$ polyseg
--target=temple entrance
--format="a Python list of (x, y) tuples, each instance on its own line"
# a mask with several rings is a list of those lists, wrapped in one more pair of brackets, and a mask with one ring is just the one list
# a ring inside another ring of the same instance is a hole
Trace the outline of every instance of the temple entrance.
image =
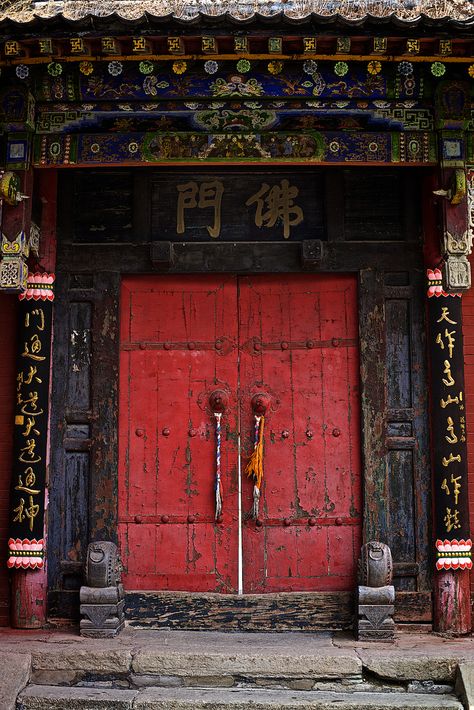
[[(340, 591), (352, 589), (361, 538), (361, 508), (357, 281), (355, 275), (285, 275), (253, 276), (127, 276), (122, 279), (121, 310), (119, 438), (119, 536), (124, 567), (124, 583), (128, 590), (169, 590), (262, 593), (284, 591)], [(264, 428), (264, 481), (257, 520), (251, 517), (253, 484), (243, 473), (255, 441), (255, 395), (264, 395), (267, 406)], [(226, 404), (221, 421), (221, 471), (224, 513), (215, 521), (216, 425), (213, 394), (220, 392)]]

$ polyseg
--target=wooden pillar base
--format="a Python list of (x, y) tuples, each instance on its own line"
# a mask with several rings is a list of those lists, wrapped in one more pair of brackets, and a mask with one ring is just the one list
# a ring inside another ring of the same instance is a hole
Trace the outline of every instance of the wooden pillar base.
[(45, 570), (15, 570), (12, 574), (12, 593), (11, 616), (11, 624), (13, 628), (22, 629), (36, 629), (43, 628), (46, 623), (46, 604), (47, 576)]
[(434, 572), (434, 630), (441, 633), (458, 636), (469, 634), (471, 630), (470, 585), (470, 572), (466, 570)]

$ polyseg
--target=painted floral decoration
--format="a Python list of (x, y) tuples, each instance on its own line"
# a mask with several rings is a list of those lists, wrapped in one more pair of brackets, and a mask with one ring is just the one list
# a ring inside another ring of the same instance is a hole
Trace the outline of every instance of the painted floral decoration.
[(215, 74), (218, 70), (218, 65), (217, 61), (213, 60), (209, 60), (205, 62), (204, 67), (206, 73), (211, 74)]
[(81, 73), (87, 76), (93, 73), (93, 69), (94, 69), (92, 62), (88, 61), (81, 61), (79, 65), (79, 69)]
[(174, 73), (179, 75), (184, 74), (187, 68), (187, 64), (186, 62), (181, 60), (182, 61), (175, 61), (172, 66), (172, 69)]
[(154, 68), (153, 62), (149, 61), (141, 61), (139, 64), (139, 72), (145, 75), (151, 74), (153, 72)]
[(334, 67), (334, 71), (336, 75), (341, 77), (345, 76), (348, 72), (349, 68), (349, 66), (346, 62), (342, 61), (340, 61), (336, 63)]
[(236, 67), (238, 72), (242, 73), (246, 73), (250, 71), (251, 67), (250, 61), (246, 59), (240, 59), (237, 63)]
[(441, 62), (436, 61), (438, 62), (433, 62), (431, 66), (431, 73), (436, 77), (440, 77), (444, 75), (446, 71), (446, 65)]
[(276, 75), (280, 74), (283, 69), (283, 62), (279, 61), (272, 61), (268, 63), (268, 70), (271, 74)]
[(123, 70), (123, 65), (120, 61), (114, 60), (108, 63), (108, 70), (109, 74), (113, 76), (117, 76), (121, 74)]
[(313, 60), (308, 60), (303, 63), (303, 70), (305, 73), (310, 75), (314, 74), (317, 70), (317, 62)]
[(21, 79), (25, 79), (28, 77), (29, 73), (29, 67), (23, 64), (21, 64), (16, 67), (16, 76)]
[(368, 65), (367, 70), (368, 68), (368, 73), (372, 75), (377, 75), (381, 72), (382, 68), (382, 65), (380, 61), (376, 60), (368, 62)]
[(52, 62), (47, 65), (47, 70), (50, 75), (54, 77), (60, 76), (62, 73), (63, 69), (61, 64), (56, 62)]
[(402, 61), (398, 66), (398, 73), (404, 76), (407, 76), (413, 73), (413, 65), (411, 62), (407, 61)]
[(468, 73), (470, 77), (474, 78), (474, 64), (473, 64), (468, 67)]

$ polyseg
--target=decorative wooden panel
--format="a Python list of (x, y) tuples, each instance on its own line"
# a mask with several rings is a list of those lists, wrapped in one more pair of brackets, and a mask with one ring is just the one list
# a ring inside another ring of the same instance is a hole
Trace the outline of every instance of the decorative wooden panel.
[(117, 489), (116, 481), (117, 429), (115, 422), (117, 411), (117, 376), (118, 360), (115, 344), (117, 340), (118, 276), (103, 273), (74, 276), (59, 273), (57, 281), (57, 299), (55, 307), (55, 340), (53, 370), (53, 402), (51, 436), (51, 451), (48, 556), (49, 609), (52, 616), (74, 616), (78, 614), (78, 590), (82, 581), (82, 567), (88, 542), (94, 539), (114, 539), (116, 535), (116, 511)]
[(395, 566), (395, 584), (399, 590), (420, 591), (429, 589), (429, 533), (430, 481), (427, 409), (427, 389), (421, 272), (381, 272), (367, 270), (361, 272), (360, 287), (360, 319), (363, 429), (365, 478), (365, 538), (382, 540), (391, 546)]

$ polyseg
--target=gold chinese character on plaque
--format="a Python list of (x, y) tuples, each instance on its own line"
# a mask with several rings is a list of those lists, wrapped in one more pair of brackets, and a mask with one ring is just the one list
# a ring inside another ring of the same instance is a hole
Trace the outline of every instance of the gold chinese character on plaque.
[(206, 36), (201, 37), (201, 49), (203, 53), (208, 54), (213, 54), (217, 53), (217, 43), (215, 37)]
[(174, 54), (184, 54), (185, 50), (184, 42), (181, 37), (168, 37), (167, 40), (168, 49), (169, 53)]
[(72, 54), (82, 54), (86, 53), (86, 46), (83, 39), (79, 37), (75, 37), (70, 39), (70, 46)]
[(412, 54), (417, 54), (420, 52), (421, 44), (419, 39), (407, 39), (406, 44), (406, 49), (407, 53)]
[(215, 179), (214, 181), (198, 183), (193, 181), (177, 186), (178, 193), (177, 212), (177, 233), (181, 234), (185, 232), (185, 210), (197, 208), (202, 209), (211, 208), (214, 212), (213, 222), (212, 226), (207, 226), (207, 231), (211, 237), (216, 238), (220, 235), (221, 225), (221, 207), (224, 190), (223, 183)]
[(304, 37), (303, 40), (303, 52), (306, 53), (313, 53), (317, 51), (317, 38), (315, 37)]
[(6, 40), (4, 47), (4, 51), (6, 56), (18, 56), (20, 53), (20, 43), (14, 40), (8, 40), (7, 42)]
[(303, 210), (293, 202), (298, 195), (299, 191), (297, 187), (290, 184), (288, 180), (284, 179), (278, 184), (276, 184), (271, 187), (265, 183), (262, 184), (259, 190), (246, 201), (246, 207), (256, 203), (255, 223), (257, 227), (262, 227), (272, 228), (278, 223), (283, 225), (283, 235), (286, 240), (290, 235), (290, 227), (296, 226), (302, 222), (304, 217)]
[(120, 48), (118, 43), (116, 39), (112, 37), (101, 37), (101, 50), (103, 54), (111, 55), (115, 55), (120, 53)]
[(350, 52), (351, 50), (351, 38), (349, 37), (338, 37), (337, 39), (336, 48), (336, 52), (345, 54)]
[(132, 49), (133, 53), (151, 53), (151, 49), (148, 41), (143, 37), (132, 37)]
[(283, 47), (283, 41), (281, 37), (270, 37), (268, 40), (268, 52), (275, 54), (281, 54)]
[(44, 38), (38, 40), (39, 53), (43, 55), (49, 55), (53, 53), (52, 39), (48, 38)]
[(443, 56), (448, 56), (452, 54), (452, 41), (449, 39), (440, 39), (439, 42), (439, 54)]
[(373, 40), (373, 49), (374, 53), (385, 53), (387, 50), (387, 38), (385, 37), (374, 37)]
[(234, 51), (237, 53), (248, 53), (249, 47), (248, 37), (244, 36), (234, 36)]

